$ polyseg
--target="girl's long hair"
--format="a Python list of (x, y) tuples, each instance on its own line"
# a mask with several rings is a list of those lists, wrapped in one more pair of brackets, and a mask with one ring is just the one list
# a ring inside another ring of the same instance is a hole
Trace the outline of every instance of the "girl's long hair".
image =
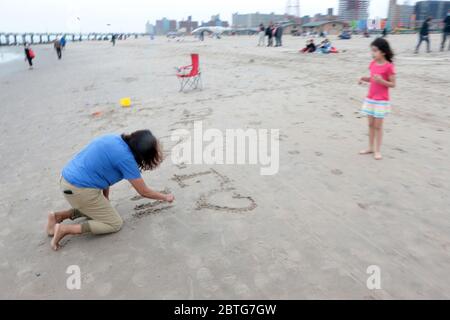
[(371, 46), (373, 46), (377, 48), (382, 52), (386, 55), (385, 56), (386, 60), (392, 63), (394, 58), (394, 54), (392, 50), (388, 41), (383, 38), (376, 38), (371, 44)]

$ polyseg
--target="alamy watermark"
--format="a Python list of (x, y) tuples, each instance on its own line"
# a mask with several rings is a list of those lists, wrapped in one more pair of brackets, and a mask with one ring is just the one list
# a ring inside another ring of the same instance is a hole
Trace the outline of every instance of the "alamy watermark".
[(66, 279), (66, 286), (68, 290), (80, 290), (81, 288), (81, 270), (79, 266), (77, 265), (70, 265), (66, 270), (66, 274), (67, 274), (71, 275)]
[(178, 129), (174, 131), (171, 136), (171, 141), (178, 143), (171, 149), (171, 159), (176, 164), (236, 165), (260, 165), (260, 175), (274, 175), (278, 173), (279, 169), (279, 140), (280, 134), (278, 129), (226, 129), (224, 132), (218, 129), (209, 129), (203, 130), (203, 121), (194, 121), (193, 132), (186, 129)]

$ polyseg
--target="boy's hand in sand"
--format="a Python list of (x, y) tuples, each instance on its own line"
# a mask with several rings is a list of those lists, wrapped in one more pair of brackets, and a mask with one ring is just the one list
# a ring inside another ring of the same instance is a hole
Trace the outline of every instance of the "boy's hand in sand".
[(171, 194), (167, 195), (166, 196), (166, 200), (164, 200), (170, 203), (172, 203), (174, 200), (175, 199), (173, 195)]

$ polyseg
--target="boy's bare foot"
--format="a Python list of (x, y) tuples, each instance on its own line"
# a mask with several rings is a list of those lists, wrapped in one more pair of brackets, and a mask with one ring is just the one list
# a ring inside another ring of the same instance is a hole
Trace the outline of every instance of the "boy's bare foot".
[(50, 212), (48, 215), (47, 232), (48, 236), (53, 236), (54, 234), (54, 228), (56, 223), (57, 223), (55, 214), (54, 212)]
[(376, 152), (374, 155), (374, 159), (377, 160), (382, 160), (383, 158), (380, 152)]
[(57, 251), (60, 247), (59, 243), (66, 234), (62, 229), (61, 224), (56, 223), (54, 227), (54, 235), (52, 240), (51, 241), (51, 246), (53, 250)]
[(372, 154), (375, 152), (372, 150), (368, 149), (366, 150), (362, 150), (358, 153), (361, 155), (367, 155)]

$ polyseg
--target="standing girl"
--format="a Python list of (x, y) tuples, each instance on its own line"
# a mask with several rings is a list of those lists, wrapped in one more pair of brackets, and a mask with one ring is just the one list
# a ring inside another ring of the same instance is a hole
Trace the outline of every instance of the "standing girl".
[(371, 45), (373, 60), (369, 67), (370, 73), (370, 77), (362, 77), (359, 82), (360, 84), (364, 82), (370, 83), (369, 93), (364, 102), (361, 112), (368, 116), (369, 132), (369, 148), (360, 152), (361, 155), (374, 154), (375, 160), (382, 160), (381, 147), (383, 135), (383, 121), (386, 115), (391, 112), (391, 108), (389, 92), (389, 88), (394, 88), (396, 85), (395, 68), (393, 62), (394, 55), (388, 42), (382, 38), (377, 38)]
[(29, 44), (25, 44), (25, 48), (24, 51), (25, 55), (25, 59), (28, 63), (29, 65), (29, 69), (33, 69), (33, 63), (32, 61), (35, 57), (35, 55), (33, 51), (30, 47)]

